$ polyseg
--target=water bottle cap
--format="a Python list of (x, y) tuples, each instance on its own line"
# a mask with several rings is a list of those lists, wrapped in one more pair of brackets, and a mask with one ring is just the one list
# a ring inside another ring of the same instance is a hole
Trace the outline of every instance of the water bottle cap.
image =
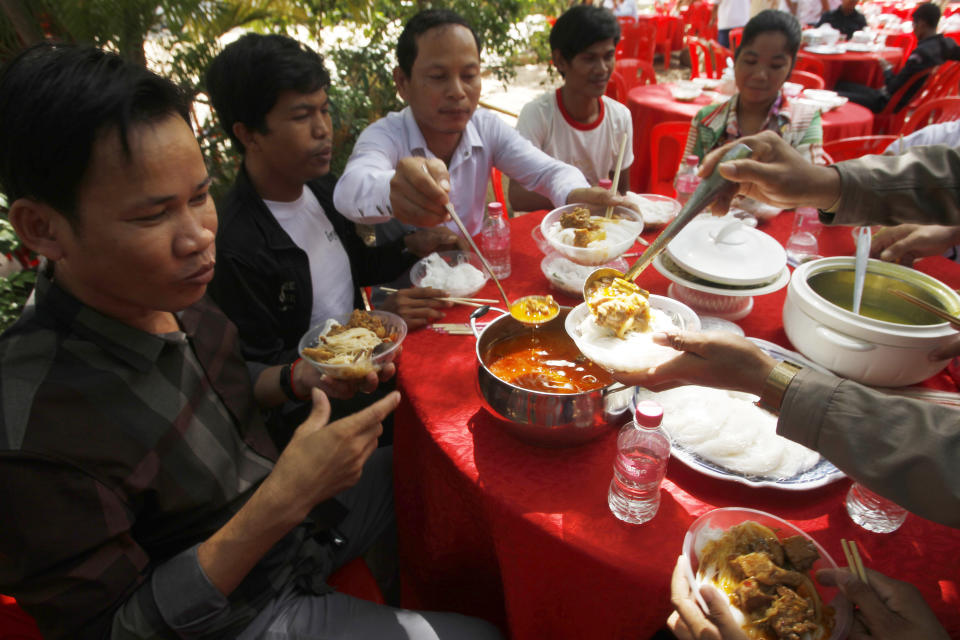
[(598, 180), (598, 186), (605, 189), (609, 189), (612, 185), (612, 180), (610, 179), (605, 178), (603, 179)]
[(644, 400), (637, 404), (634, 414), (634, 418), (637, 425), (643, 428), (654, 429), (660, 426), (663, 416), (663, 407), (656, 402), (651, 400)]
[(503, 209), (503, 205), (498, 202), (490, 202), (488, 205), (488, 211), (491, 213), (502, 213)]
[(692, 166), (696, 166), (699, 162), (699, 158), (694, 154), (690, 154), (685, 157), (685, 164)]

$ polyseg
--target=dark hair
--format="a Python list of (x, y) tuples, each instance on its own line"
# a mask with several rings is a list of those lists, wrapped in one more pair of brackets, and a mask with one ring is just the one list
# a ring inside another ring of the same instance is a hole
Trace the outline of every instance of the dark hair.
[(602, 7), (584, 4), (577, 4), (569, 9), (560, 16), (550, 31), (549, 40), (551, 50), (558, 50), (564, 59), (569, 61), (586, 49), (598, 42), (610, 39), (617, 45), (621, 36), (620, 26), (615, 16), (608, 10)]
[(6, 65), (0, 77), (0, 184), (10, 203), (26, 196), (48, 204), (76, 225), (80, 222), (76, 215), (77, 193), (88, 167), (94, 144), (105, 135), (117, 129), (126, 159), (131, 157), (128, 136), (131, 127), (160, 120), (169, 115), (180, 115), (189, 125), (189, 100), (174, 84), (141, 66), (93, 47), (43, 43), (26, 49)]
[(409, 77), (418, 52), (416, 39), (430, 29), (447, 25), (460, 25), (469, 29), (474, 39), (479, 54), (482, 49), (482, 45), (477, 34), (467, 20), (454, 11), (445, 9), (427, 9), (418, 13), (408, 21), (398, 39), (396, 52), (398, 65), (404, 74)]
[(256, 131), (267, 133), (266, 116), (273, 108), (282, 92), (291, 90), (304, 94), (312, 93), (329, 86), (330, 78), (321, 55), (289, 37), (280, 35), (262, 35), (250, 33), (227, 46), (211, 63), (206, 74), (206, 89), (221, 125), (239, 150), (244, 151), (243, 145), (233, 132), (233, 124), (239, 122)]
[(736, 60), (745, 45), (749, 44), (761, 34), (775, 31), (783, 34), (787, 42), (787, 49), (793, 62), (795, 63), (802, 37), (800, 24), (796, 18), (789, 13), (777, 10), (768, 9), (760, 12), (748, 21), (743, 30), (741, 42), (734, 55)]
[(913, 20), (921, 20), (930, 27), (934, 29), (937, 27), (941, 15), (941, 11), (939, 7), (931, 2), (919, 4), (912, 15)]

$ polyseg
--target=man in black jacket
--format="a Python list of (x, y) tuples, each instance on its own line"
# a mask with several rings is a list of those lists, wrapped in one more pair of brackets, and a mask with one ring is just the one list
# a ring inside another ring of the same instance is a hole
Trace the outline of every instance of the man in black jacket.
[[(209, 292), (239, 329), (246, 359), (266, 365), (284, 364), (281, 378), (298, 365), (297, 348), (300, 338), (310, 327), (360, 306), (359, 287), (393, 280), (407, 270), (419, 256), (456, 245), (456, 235), (443, 228), (422, 230), (381, 247), (368, 247), (358, 237), (354, 224), (338, 213), (331, 200), (336, 177), (330, 174), (332, 130), (328, 95), (329, 78), (320, 55), (284, 36), (249, 34), (224, 49), (211, 64), (207, 74), (207, 88), (222, 125), (244, 157), (234, 185), (219, 206), (220, 226), (217, 238), (217, 270)], [(399, 313), (413, 329), (443, 315), (442, 291), (415, 287), (390, 296), (381, 308)], [(307, 398), (304, 389), (287, 388), (291, 402)], [(340, 407), (334, 402), (335, 415), (352, 412), (357, 406)]]
[[(870, 109), (875, 113), (882, 111), (894, 94), (911, 80), (916, 74), (937, 66), (948, 60), (960, 60), (960, 46), (953, 40), (937, 33), (937, 27), (941, 13), (937, 5), (929, 2), (917, 6), (912, 17), (914, 33), (917, 40), (917, 46), (910, 54), (900, 71), (894, 75), (890, 63), (881, 61), (884, 66), (885, 85), (881, 90), (854, 83), (842, 82), (835, 87), (837, 92)], [(923, 86), (909, 88), (895, 107), (895, 111), (900, 111)]]

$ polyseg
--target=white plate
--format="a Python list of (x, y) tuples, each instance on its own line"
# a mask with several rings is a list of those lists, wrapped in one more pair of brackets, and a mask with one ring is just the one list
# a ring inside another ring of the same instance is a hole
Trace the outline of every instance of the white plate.
[[(618, 371), (625, 372), (642, 370), (673, 358), (680, 354), (668, 347), (653, 344), (648, 341), (640, 343), (617, 339), (611, 335), (594, 340), (584, 336), (581, 332), (581, 325), (591, 312), (584, 301), (567, 314), (564, 324), (565, 329), (580, 351), (589, 359), (609, 371)], [(650, 307), (666, 314), (678, 330), (700, 331), (700, 324), (698, 315), (686, 305), (673, 299), (657, 295), (650, 295), (649, 300)], [(629, 365), (622, 366), (629, 357)]]
[(791, 277), (789, 269), (786, 265), (773, 281), (755, 286), (728, 286), (699, 279), (684, 273), (662, 252), (653, 261), (654, 268), (669, 280), (689, 288), (702, 292), (730, 296), (749, 296), (762, 295), (776, 291), (787, 285)]
[(803, 50), (810, 53), (825, 55), (844, 53), (847, 49), (842, 45), (812, 45), (804, 48)]
[[(671, 455), (685, 465), (698, 472), (717, 479), (735, 482), (753, 487), (769, 487), (792, 491), (804, 491), (822, 487), (846, 476), (822, 455), (819, 462), (809, 469), (791, 478), (775, 479), (745, 475), (727, 469), (715, 463), (705, 459), (679, 445), (672, 445)], [(824, 373), (829, 373), (826, 369), (810, 361), (799, 354), (764, 340), (753, 338), (748, 338), (777, 361), (788, 360)], [(633, 405), (635, 408), (640, 389), (634, 389)]]
[(746, 286), (759, 286), (775, 280), (786, 265), (786, 253), (782, 245), (770, 235), (746, 225), (732, 217), (701, 216), (691, 221), (666, 247), (666, 252), (676, 265), (688, 273), (708, 281), (723, 285)]

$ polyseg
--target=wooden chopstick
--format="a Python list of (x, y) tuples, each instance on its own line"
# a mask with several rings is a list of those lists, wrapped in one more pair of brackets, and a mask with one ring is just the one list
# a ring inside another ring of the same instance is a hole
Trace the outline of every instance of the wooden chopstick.
[[(445, 297), (435, 298), (438, 300), (479, 307), (484, 305), (495, 304), (499, 303), (499, 300), (494, 299), (459, 297), (454, 297)], [(398, 289), (389, 287), (380, 287), (381, 290), (387, 293), (394, 293), (398, 292)]]
[[(627, 138), (628, 137), (626, 132), (624, 132), (621, 137), (617, 162), (613, 180), (610, 191), (612, 195), (618, 194), (618, 187), (622, 164)], [(613, 210), (613, 205), (607, 207), (604, 216), (606, 218), (610, 218)]]
[(869, 581), (863, 564), (860, 556), (858, 547), (856, 541), (848, 541), (845, 539), (841, 539), (841, 546), (845, 555), (848, 567), (862, 582), (869, 585)]
[(897, 289), (887, 289), (889, 293), (907, 301), (950, 323), (954, 329), (960, 331), (960, 318), (949, 313), (931, 304), (904, 291)]

